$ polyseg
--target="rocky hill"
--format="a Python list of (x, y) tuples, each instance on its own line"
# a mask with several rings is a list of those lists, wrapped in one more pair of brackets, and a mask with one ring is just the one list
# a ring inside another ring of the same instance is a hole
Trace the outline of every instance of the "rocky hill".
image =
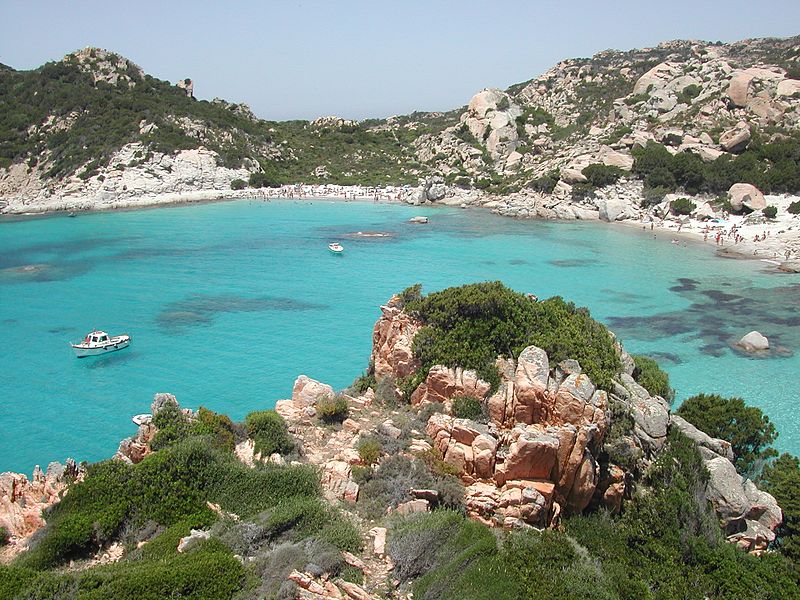
[[(272, 122), (256, 119), (246, 105), (193, 100), (191, 79), (172, 85), (152, 78), (125, 57), (91, 47), (29, 72), (0, 69), (0, 197), (8, 204), (7, 211), (70, 207), (82, 200), (90, 206), (105, 206), (117, 199), (134, 199), (211, 190), (219, 195), (233, 187), (304, 183), (425, 185), (404, 197), (411, 202), (439, 201), (484, 205), (513, 216), (614, 219), (637, 216), (662, 202), (668, 194), (701, 195), (703, 203), (726, 196), (733, 183), (750, 183), (766, 193), (800, 193), (798, 128), (800, 124), (800, 38), (759, 39), (727, 44), (677, 40), (648, 49), (602, 52), (589, 59), (567, 59), (535, 79), (502, 90), (483, 89), (463, 108), (444, 113), (420, 113), (358, 123), (328, 116), (312, 121)], [(719, 210), (722, 200), (703, 210)]]
[[(180, 409), (174, 396), (158, 393), (136, 436), (123, 440), (113, 460), (93, 465), (51, 465), (46, 474), (0, 476), (0, 558), (0, 598), (145, 597), (354, 599), (409, 598), (567, 598), (793, 598), (799, 593), (795, 566), (788, 558), (795, 507), (785, 517), (775, 498), (736, 471), (734, 445), (709, 436), (669, 410), (670, 387), (653, 363), (627, 354), (618, 340), (581, 310), (556, 297), (539, 302), (494, 283), (467, 285), (424, 296), (416, 286), (389, 300), (374, 328), (370, 368), (342, 392), (304, 376), (297, 377), (290, 399), (278, 401), (274, 411), (254, 411), (240, 425), (207, 409)], [(791, 499), (790, 480), (767, 479), (781, 499)]]

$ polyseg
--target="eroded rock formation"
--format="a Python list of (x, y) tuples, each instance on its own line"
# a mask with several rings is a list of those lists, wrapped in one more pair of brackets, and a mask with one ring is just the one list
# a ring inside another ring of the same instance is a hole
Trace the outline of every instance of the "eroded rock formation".
[(2, 558), (6, 560), (24, 550), (31, 535), (46, 524), (43, 513), (49, 507), (58, 502), (70, 483), (83, 478), (85, 470), (72, 459), (67, 459), (64, 465), (57, 462), (50, 463), (45, 473), (37, 464), (30, 479), (23, 474), (7, 472), (0, 474), (0, 527), (4, 528), (9, 538), (9, 544), (2, 549)]

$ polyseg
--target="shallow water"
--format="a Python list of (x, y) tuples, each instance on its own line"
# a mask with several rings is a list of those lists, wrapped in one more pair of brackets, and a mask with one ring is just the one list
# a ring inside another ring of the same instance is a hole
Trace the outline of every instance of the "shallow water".
[[(391, 294), (419, 281), (427, 292), (466, 282), (498, 280), (515, 289), (545, 297), (557, 294), (585, 306), (620, 335), (629, 351), (650, 354), (669, 372), (679, 400), (699, 391), (738, 395), (765, 410), (781, 432), (778, 448), (800, 454), (800, 425), (795, 417), (800, 365), (800, 276), (768, 274), (758, 262), (721, 260), (711, 255), (712, 247), (674, 245), (647, 232), (602, 224), (515, 221), (480, 211), (343, 202), (241, 201), (226, 203), (22, 220), (0, 224), (0, 342), (5, 350), (0, 375), (0, 469), (30, 472), (33, 466), (72, 456), (79, 460), (98, 460), (112, 455), (120, 439), (136, 432), (130, 416), (147, 411), (154, 392), (173, 392), (185, 407), (202, 405), (240, 420), (252, 410), (272, 407), (277, 399), (289, 397), (293, 381), (301, 372), (341, 389), (366, 368), (378, 308)], [(95, 327), (134, 336), (131, 348), (104, 357), (76, 360), (67, 344)], [(793, 356), (756, 359), (735, 354), (728, 345), (754, 328), (793, 352)], [(331, 255), (325, 246), (337, 239), (347, 248), (342, 256)], [(416, 213), (430, 216), (428, 226), (404, 222)], [(357, 237), (359, 231), (386, 231), (391, 237)]]

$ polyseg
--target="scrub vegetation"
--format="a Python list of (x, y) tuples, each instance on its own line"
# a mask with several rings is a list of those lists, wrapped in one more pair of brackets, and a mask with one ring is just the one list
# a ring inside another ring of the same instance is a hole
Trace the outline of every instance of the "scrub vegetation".
[(436, 364), (473, 369), (496, 390), (501, 376), (494, 363), (497, 356), (516, 357), (527, 346), (534, 345), (544, 349), (553, 364), (569, 358), (576, 359), (595, 384), (608, 390), (621, 367), (610, 333), (603, 325), (591, 318), (589, 311), (557, 297), (538, 302), (527, 296), (509, 289), (499, 282), (488, 282), (450, 288), (422, 297), (420, 287), (414, 286), (400, 294), (406, 310), (426, 324), (415, 336), (413, 350), (423, 367), (401, 386), (409, 393), (426, 377), (430, 368)]

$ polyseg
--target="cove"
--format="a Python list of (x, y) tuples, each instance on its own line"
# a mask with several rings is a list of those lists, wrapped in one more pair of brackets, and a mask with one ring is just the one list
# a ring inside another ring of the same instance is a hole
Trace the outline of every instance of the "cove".
[[(698, 392), (738, 395), (766, 412), (779, 430), (778, 450), (800, 453), (800, 425), (795, 417), (796, 375), (800, 370), (800, 275), (766, 273), (758, 261), (725, 261), (712, 255), (712, 246), (682, 246), (640, 230), (598, 223), (517, 221), (474, 210), (333, 201), (238, 201), (223, 203), (10, 221), (0, 224), (0, 342), (2, 346), (0, 429), (0, 469), (30, 473), (34, 465), (67, 458), (94, 461), (112, 456), (121, 438), (134, 434), (131, 415), (147, 411), (154, 392), (173, 392), (184, 406), (204, 406), (238, 420), (253, 410), (271, 408), (277, 399), (289, 397), (294, 379), (302, 373), (342, 389), (368, 366), (372, 327), (389, 295), (419, 281), (427, 292), (465, 283), (499, 279), (511, 288), (543, 297), (558, 295), (586, 307), (620, 336), (629, 352), (652, 355), (669, 374), (679, 401)], [(67, 344), (94, 328), (133, 335), (131, 348), (101, 358), (76, 360)], [(729, 344), (755, 328), (790, 355), (755, 359), (735, 353)], [(333, 240), (345, 245), (343, 256), (332, 255), (326, 247)], [(427, 225), (409, 224), (407, 219), (422, 213), (431, 219)], [(377, 231), (389, 234), (381, 237), (357, 235)]]

